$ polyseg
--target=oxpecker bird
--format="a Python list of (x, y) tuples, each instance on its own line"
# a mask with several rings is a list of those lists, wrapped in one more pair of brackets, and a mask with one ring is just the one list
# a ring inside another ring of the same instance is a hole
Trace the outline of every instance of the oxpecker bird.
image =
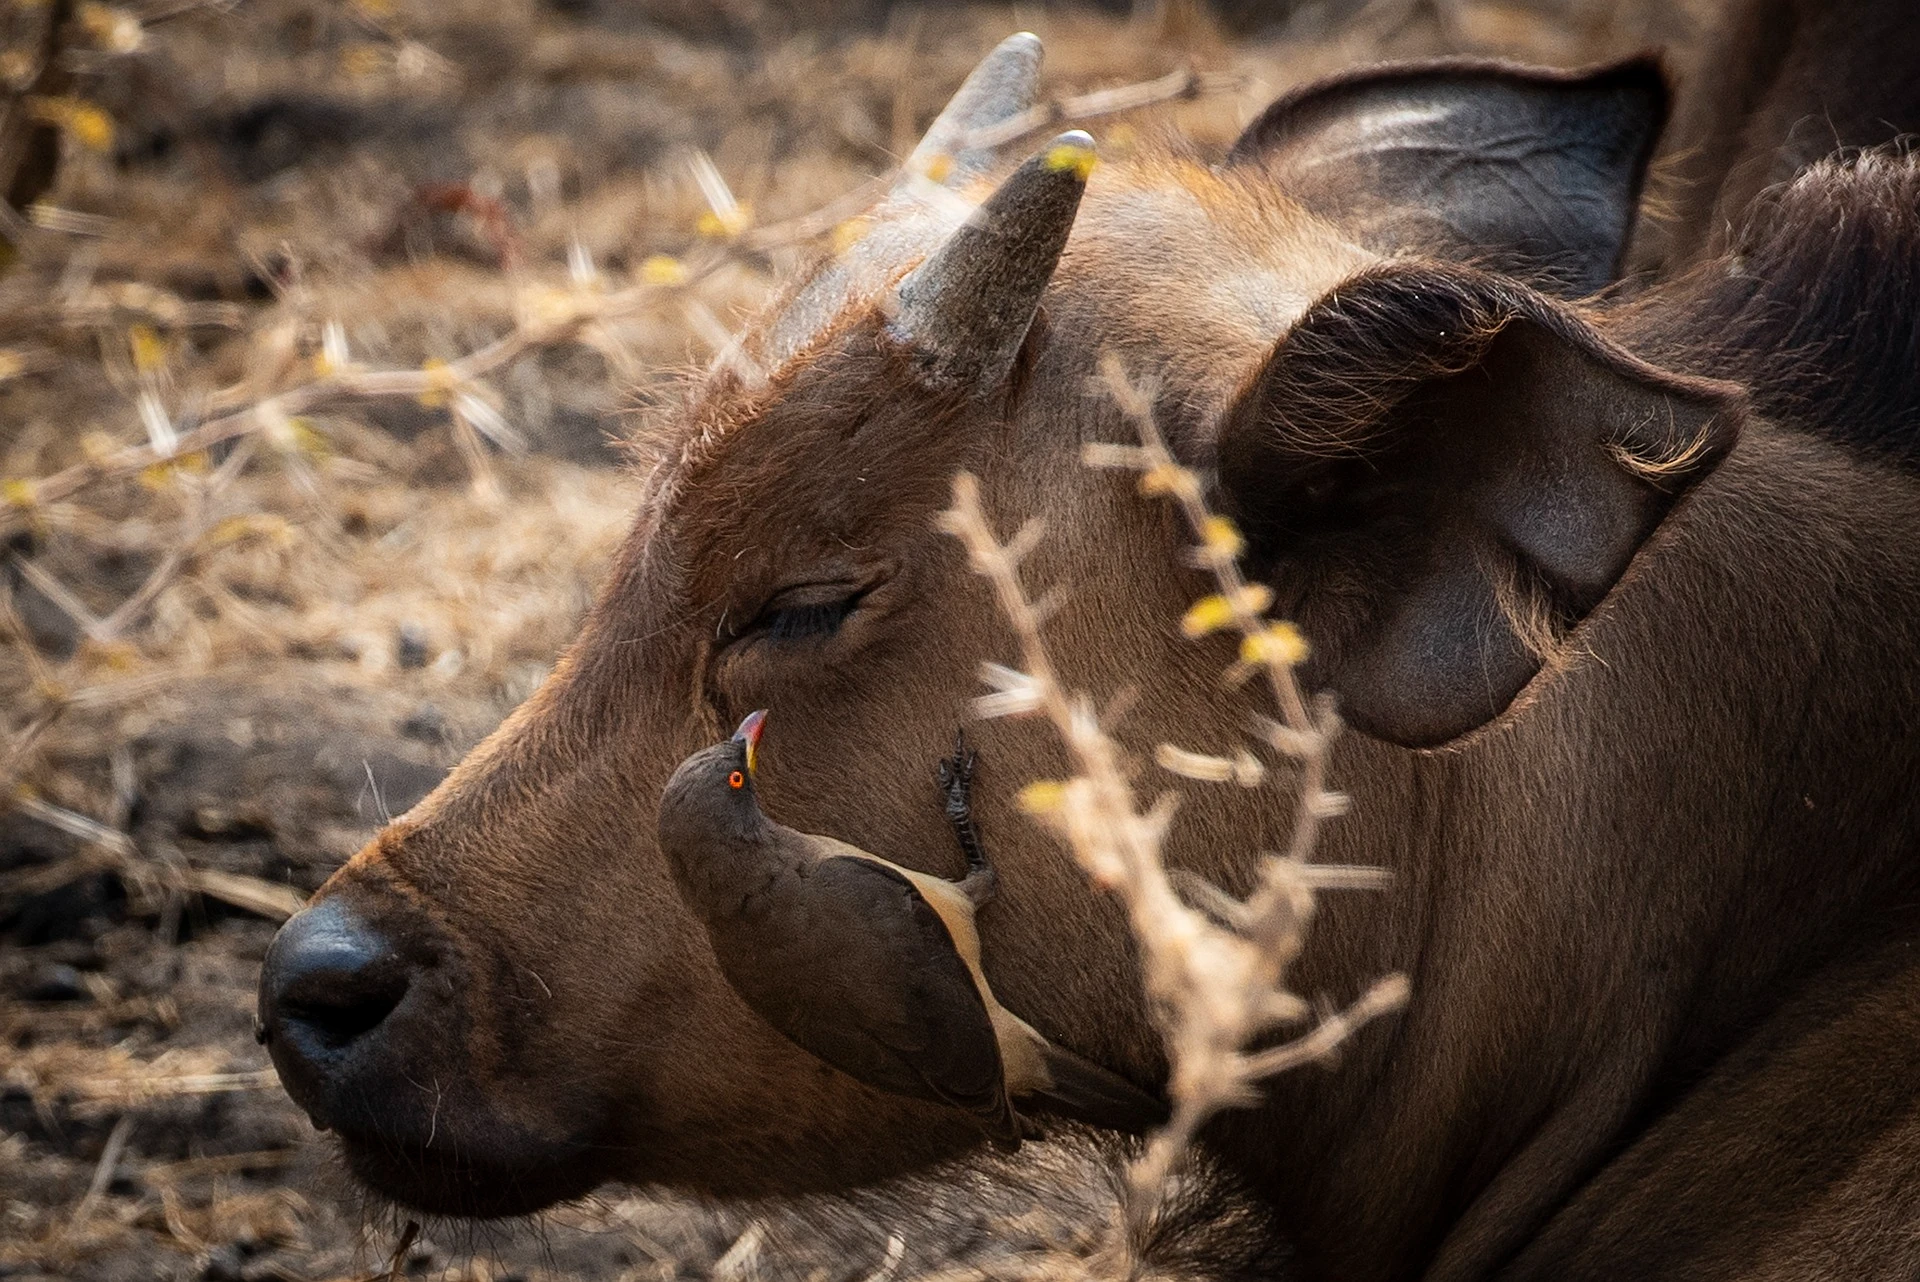
[(976, 914), (996, 893), (996, 877), (983, 852), (967, 801), (974, 760), (962, 742), (937, 773), (969, 871), (959, 883), (907, 868), (833, 838), (798, 832), (772, 821), (761, 809), (755, 787), (755, 762), (766, 713), (754, 712), (730, 740), (694, 753), (676, 771), (661, 797), (659, 838), (681, 896), (707, 930), (722, 972), (747, 1005), (793, 1042), (830, 1065), (875, 1088), (960, 1109), (990, 1140), (1009, 1148), (1039, 1134), (1016, 1112), (1015, 1099), (1099, 1126), (1138, 1133), (1166, 1119), (1166, 1106), (1129, 1082), (1052, 1043), (998, 1003), (981, 969)]

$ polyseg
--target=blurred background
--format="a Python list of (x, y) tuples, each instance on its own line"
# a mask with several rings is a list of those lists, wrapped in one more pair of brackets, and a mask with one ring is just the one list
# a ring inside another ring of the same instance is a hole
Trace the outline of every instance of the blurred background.
[(800, 0), (0, 0), (0, 861), (0, 1277), (322, 1279), (400, 1274), (452, 1278), (848, 1277), (1016, 1275), (1030, 1247), (1074, 1254), (1079, 1227), (1112, 1207), (1099, 1153), (1069, 1153), (836, 1208), (717, 1208), (619, 1190), (524, 1226), (430, 1226), (394, 1258), (396, 1216), (363, 1212), (249, 1034), (256, 968), (277, 921), (535, 688), (575, 628), (636, 501), (617, 443), (639, 415), (672, 412), (676, 385), (718, 353), (763, 294), (858, 210), (981, 54), (1014, 29), (1037, 30), (1049, 49), (1044, 92), (1116, 157), (1170, 131), (1215, 154), (1277, 93), (1358, 62), (1465, 52), (1570, 66), (1656, 46), (1684, 76), (1696, 19), (1673, 0), (1239, 0), (977, 6)]

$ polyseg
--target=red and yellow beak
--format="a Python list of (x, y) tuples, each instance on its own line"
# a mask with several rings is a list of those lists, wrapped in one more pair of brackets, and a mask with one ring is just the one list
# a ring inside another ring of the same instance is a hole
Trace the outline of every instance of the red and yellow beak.
[(743, 742), (746, 746), (746, 766), (750, 775), (755, 768), (757, 746), (768, 715), (765, 709), (752, 712), (743, 720), (732, 738), (736, 742)]

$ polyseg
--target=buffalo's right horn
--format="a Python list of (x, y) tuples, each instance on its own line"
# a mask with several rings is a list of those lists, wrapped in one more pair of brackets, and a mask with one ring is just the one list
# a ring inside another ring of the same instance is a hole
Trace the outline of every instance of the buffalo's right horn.
[(812, 344), (849, 303), (878, 292), (899, 267), (934, 250), (969, 213), (968, 199), (958, 189), (993, 167), (997, 146), (973, 141), (1031, 108), (1036, 95), (1042, 49), (1038, 36), (1022, 32), (1009, 37), (981, 60), (919, 142), (888, 196), (866, 215), (843, 225), (854, 231), (854, 239), (795, 293), (747, 354), (763, 366), (775, 369)]
[(969, 139), (1030, 109), (1036, 97), (1043, 51), (1040, 39), (1028, 31), (1009, 36), (980, 61), (925, 134), (904, 165), (907, 175), (926, 178), (947, 186), (957, 186), (992, 166), (995, 148), (972, 143)]
[(1078, 130), (1064, 133), (1017, 169), (940, 247), (900, 282), (890, 332), (916, 351), (929, 382), (980, 393), (998, 381), (1012, 365), (1068, 239), (1094, 158), (1092, 137)]

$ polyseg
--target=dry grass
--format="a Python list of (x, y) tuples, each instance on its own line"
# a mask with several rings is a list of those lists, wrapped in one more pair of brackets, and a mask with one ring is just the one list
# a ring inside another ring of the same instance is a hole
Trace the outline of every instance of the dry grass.
[[(774, 4), (608, 6), (423, 0), (142, 0), (122, 6), (15, 5), (0, 21), (0, 167), (11, 165), (30, 126), (56, 131), (60, 163), (30, 208), (0, 220), (0, 537), (0, 1019), (0, 1269), (86, 1277), (354, 1277), (387, 1270), (393, 1237), (362, 1223), (247, 1034), (254, 969), (275, 920), (532, 689), (574, 628), (638, 494), (604, 443), (624, 412), (669, 400), (681, 373), (730, 349), (742, 316), (877, 190), (978, 54), (1015, 27), (1036, 26), (1048, 43), (1047, 105), (1018, 129), (1105, 114), (1104, 152), (1162, 128), (1218, 149), (1276, 92), (1360, 60), (1462, 49), (1577, 63), (1644, 44), (1656, 5), (1306, 4), (1285, 37), (1238, 43), (1182, 3), (1139, 21), (1075, 10), (906, 8), (876, 25), (802, 30)], [(1169, 1277), (1268, 1269), (1255, 1211), (1176, 1158), (1193, 1129), (1272, 1070), (1337, 1038), (1337, 1021), (1263, 1052), (1249, 1039), (1304, 1012), (1283, 985), (1316, 886), (1365, 879), (1309, 866), (1314, 827), (1337, 808), (1322, 772), (1332, 720), (1293, 689), (1284, 645), (1141, 419), (1143, 452), (1104, 453), (1187, 506), (1222, 593), (1194, 622), (1241, 628), (1277, 716), (1266, 744), (1288, 767), (1161, 749), (1160, 764), (1187, 778), (1299, 790), (1302, 830), (1248, 903), (1166, 879), (1149, 855), (1160, 812), (1116, 788), (1111, 745), (1066, 691), (1046, 695), (1083, 768), (1055, 811), (1101, 874), (1129, 886), (1176, 1065), (1177, 1121), (1124, 1184), (1114, 1154), (1077, 1140), (835, 1207), (717, 1208), (636, 1196), (559, 1211), (536, 1231), (475, 1240), (439, 1225), (402, 1252), (409, 1276), (784, 1277), (1111, 1276), (1151, 1224), (1153, 1266)], [(1130, 1246), (1112, 1237), (1123, 1206), (1132, 1217)], [(50, 46), (49, 15), (75, 22)]]

